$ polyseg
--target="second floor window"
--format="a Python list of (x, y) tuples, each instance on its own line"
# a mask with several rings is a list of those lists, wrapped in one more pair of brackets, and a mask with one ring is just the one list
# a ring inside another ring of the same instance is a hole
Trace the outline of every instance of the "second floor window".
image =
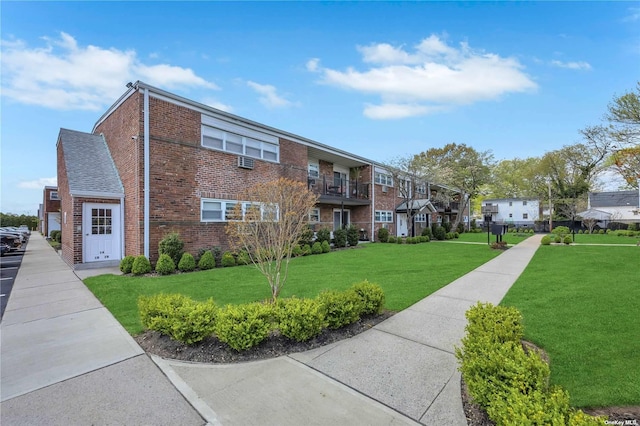
[(312, 178), (318, 178), (319, 176), (319, 165), (316, 163), (308, 163), (308, 176)]
[(59, 200), (58, 193), (57, 191), (52, 191), (50, 194), (50, 200)]
[(375, 221), (378, 222), (393, 222), (393, 212), (391, 211), (375, 211)]
[(202, 146), (213, 149), (265, 160), (275, 162), (279, 162), (279, 145), (239, 135), (234, 133), (203, 125), (202, 128)]
[(375, 175), (375, 183), (388, 186), (393, 186), (393, 180), (391, 175), (386, 174), (378, 172), (376, 172)]

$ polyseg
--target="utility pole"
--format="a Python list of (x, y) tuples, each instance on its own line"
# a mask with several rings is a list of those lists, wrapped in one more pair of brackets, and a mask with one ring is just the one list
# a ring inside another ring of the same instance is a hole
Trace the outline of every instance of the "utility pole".
[(549, 179), (548, 182), (548, 186), (549, 206), (549, 232), (551, 232), (553, 227), (552, 226), (552, 210), (551, 191), (551, 179)]

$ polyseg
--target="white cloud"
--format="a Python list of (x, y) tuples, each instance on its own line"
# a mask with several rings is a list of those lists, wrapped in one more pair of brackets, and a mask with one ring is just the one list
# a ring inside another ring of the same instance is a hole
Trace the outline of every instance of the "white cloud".
[(523, 66), (514, 58), (504, 58), (496, 54), (473, 50), (464, 42), (457, 47), (450, 46), (438, 36), (433, 35), (422, 40), (410, 53), (403, 46), (396, 47), (385, 43), (357, 47), (365, 63), (373, 65), (363, 72), (349, 66), (345, 71), (319, 67), (319, 59), (313, 59), (307, 63), (307, 69), (322, 72), (321, 83), (359, 92), (379, 96), (383, 102), (378, 106), (366, 105), (364, 115), (375, 119), (398, 118), (423, 115), (443, 110), (452, 106), (497, 99), (505, 94), (535, 90), (538, 85), (523, 72)]
[(315, 72), (319, 69), (319, 64), (320, 60), (317, 58), (313, 58), (306, 62), (306, 67), (308, 71)]
[(90, 45), (83, 47), (70, 35), (62, 32), (58, 39), (44, 38), (46, 47), (30, 47), (20, 40), (1, 40), (2, 52), (1, 63), (3, 71), (2, 88), (3, 95), (21, 103), (38, 105), (53, 109), (74, 110), (99, 110), (111, 103), (124, 92), (124, 86), (126, 82), (140, 79), (150, 84), (168, 88), (191, 87), (218, 89), (216, 85), (198, 76), (190, 69), (166, 64), (150, 65), (142, 63), (134, 50), (121, 50)]
[(49, 177), (47, 178), (40, 178), (35, 180), (27, 181), (22, 181), (18, 183), (18, 188), (29, 189), (38, 189), (42, 190), (46, 186), (57, 186), (57, 177)]
[(234, 111), (234, 108), (231, 106), (223, 103), (213, 98), (206, 98), (201, 101), (204, 104), (209, 106), (226, 112), (230, 112), (230, 113)]
[(277, 94), (277, 90), (274, 86), (270, 85), (265, 85), (257, 83), (252, 81), (248, 81), (247, 85), (261, 95), (259, 99), (262, 104), (269, 108), (280, 108), (292, 106), (293, 104), (292, 102)]
[(553, 66), (563, 68), (577, 70), (589, 70), (592, 68), (590, 64), (586, 62), (582, 61), (575, 61), (565, 62), (557, 60), (550, 61)]

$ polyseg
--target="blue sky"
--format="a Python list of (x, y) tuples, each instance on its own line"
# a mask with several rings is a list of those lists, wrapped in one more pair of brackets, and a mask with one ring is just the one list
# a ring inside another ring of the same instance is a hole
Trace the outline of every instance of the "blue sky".
[(199, 102), (378, 161), (414, 154), (452, 142), (492, 151), (496, 159), (536, 156), (580, 141), (579, 129), (600, 123), (611, 98), (633, 89), (640, 78), (640, 5), (636, 2), (353, 2), (345, 3), (323, 2), (1, 2), (2, 77), (1, 86), (1, 212), (36, 214), (45, 184), (55, 184), (56, 168), (55, 145), (60, 127), (89, 132), (102, 113), (125, 91), (126, 82), (140, 80)]

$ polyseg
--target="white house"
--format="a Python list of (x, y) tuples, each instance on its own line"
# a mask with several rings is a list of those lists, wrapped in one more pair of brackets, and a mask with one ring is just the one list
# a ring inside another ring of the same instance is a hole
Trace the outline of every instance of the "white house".
[(540, 219), (540, 203), (538, 199), (532, 198), (505, 198), (503, 199), (486, 199), (482, 201), (481, 211), (484, 216), (491, 216), (491, 222), (500, 223), (517, 226), (533, 227), (535, 221)]
[(629, 223), (640, 223), (640, 193), (634, 189), (629, 191), (620, 191), (592, 193), (588, 193), (588, 209), (577, 214), (584, 219), (596, 219), (599, 227), (606, 228), (610, 222)]

